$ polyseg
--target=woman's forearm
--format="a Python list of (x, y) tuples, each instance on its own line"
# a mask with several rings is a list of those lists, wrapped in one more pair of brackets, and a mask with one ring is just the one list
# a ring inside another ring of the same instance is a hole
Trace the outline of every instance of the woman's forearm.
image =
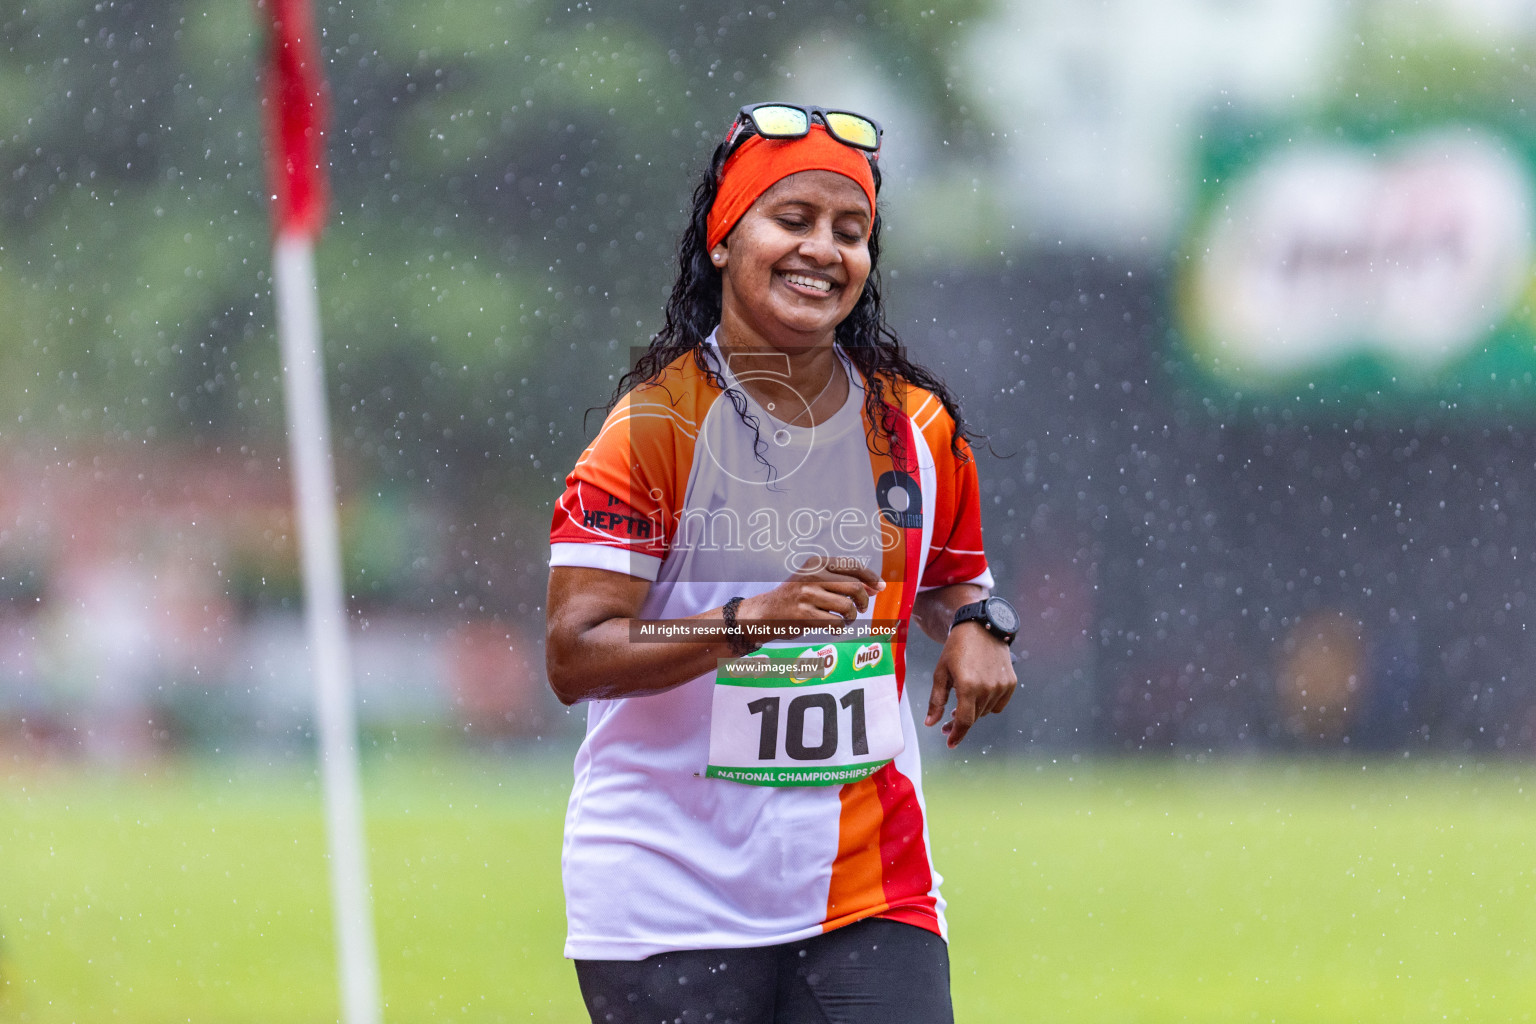
[[(564, 703), (642, 695), (664, 691), (716, 669), (720, 660), (740, 655), (731, 642), (741, 636), (727, 628), (723, 608), (714, 608), (688, 618), (649, 622), (639, 618), (650, 584), (639, 578), (592, 568), (558, 567), (551, 570), (546, 618), (546, 664), (551, 688)], [(737, 605), (737, 629), (748, 623), (753, 629), (753, 645), (855, 620), (884, 585), (871, 569), (858, 565), (797, 575), (772, 590), (746, 598)]]
[(560, 700), (567, 705), (587, 700), (629, 697), (662, 692), (717, 668), (719, 661), (734, 656), (720, 608), (690, 618), (667, 621), (687, 624), (688, 637), (680, 639), (655, 636), (644, 631), (652, 624), (631, 617), (614, 617), (556, 639), (553, 630), (546, 650), (550, 685)]
[(921, 592), (915, 600), (913, 607), (913, 618), (929, 637), (940, 643), (944, 642), (952, 626), (955, 614), (962, 606), (982, 600), (988, 596), (988, 591), (983, 587), (973, 584), (955, 584)]

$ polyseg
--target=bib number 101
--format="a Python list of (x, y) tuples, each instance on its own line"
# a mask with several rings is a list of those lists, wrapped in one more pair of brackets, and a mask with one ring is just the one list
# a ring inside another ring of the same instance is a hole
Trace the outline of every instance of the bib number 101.
[(902, 751), (904, 746), (903, 711), (895, 675), (869, 672), (861, 678), (845, 678), (862, 669), (850, 667), (844, 678), (796, 681), (717, 679), (712, 698), (709, 758), (705, 773), (710, 778), (767, 786), (815, 786), (843, 784), (866, 778)]
[[(861, 687), (848, 690), (838, 701), (831, 693), (819, 692), (804, 693), (790, 698), (783, 714), (783, 753), (795, 761), (820, 761), (832, 758), (839, 748), (840, 732), (840, 708), (847, 713), (851, 753), (856, 756), (868, 756), (869, 746), (865, 707), (865, 692)], [(746, 707), (751, 716), (759, 717), (758, 760), (775, 761), (780, 755), (779, 741), (782, 697), (768, 696), (747, 703)], [(813, 720), (819, 719), (819, 731), (813, 727), (814, 742), (806, 742), (807, 716), (813, 712)]]

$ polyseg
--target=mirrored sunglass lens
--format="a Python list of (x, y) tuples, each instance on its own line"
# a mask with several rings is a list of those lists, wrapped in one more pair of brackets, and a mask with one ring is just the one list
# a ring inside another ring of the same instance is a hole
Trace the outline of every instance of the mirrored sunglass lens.
[(808, 115), (803, 111), (791, 107), (774, 106), (759, 108), (751, 112), (751, 117), (756, 124), (760, 134), (767, 136), (793, 136), (805, 134), (808, 130)]
[(867, 119), (859, 116), (842, 113), (831, 113), (826, 116), (828, 126), (835, 135), (847, 143), (872, 149), (878, 145), (878, 134), (874, 124)]

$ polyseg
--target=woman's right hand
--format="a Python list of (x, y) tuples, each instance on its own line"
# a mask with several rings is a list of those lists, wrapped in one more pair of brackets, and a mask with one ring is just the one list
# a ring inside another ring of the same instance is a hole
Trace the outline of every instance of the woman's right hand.
[(826, 566), (817, 571), (798, 573), (768, 592), (751, 597), (742, 602), (737, 613), (737, 620), (759, 622), (771, 627), (774, 639), (792, 638), (806, 632), (851, 622), (868, 608), (870, 598), (885, 588), (885, 584), (875, 572), (853, 558), (830, 559)]

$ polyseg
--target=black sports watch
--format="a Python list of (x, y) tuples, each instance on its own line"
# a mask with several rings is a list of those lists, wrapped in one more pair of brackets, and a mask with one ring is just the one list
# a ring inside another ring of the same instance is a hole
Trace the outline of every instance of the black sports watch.
[(1020, 619), (1014, 607), (1007, 601), (998, 597), (991, 597), (963, 606), (957, 610), (951, 628), (964, 622), (977, 621), (991, 634), (1010, 646), (1017, 635)]

